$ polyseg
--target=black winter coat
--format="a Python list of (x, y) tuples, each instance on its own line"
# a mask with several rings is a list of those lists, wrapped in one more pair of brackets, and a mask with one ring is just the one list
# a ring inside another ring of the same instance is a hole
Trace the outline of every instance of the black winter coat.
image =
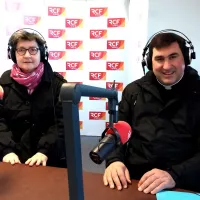
[[(35, 153), (40, 152), (47, 155), (49, 163), (57, 160), (64, 156), (64, 134), (63, 119), (61, 103), (59, 100), (60, 87), (67, 81), (62, 76), (55, 72), (53, 72), (49, 63), (45, 63), (44, 72), (41, 81), (33, 93), (29, 95), (25, 86), (19, 84), (10, 77), (10, 70), (4, 72), (0, 79), (0, 84), (3, 88), (4, 92), (4, 97), (0, 105), (0, 152), (1, 158), (12, 151), (17, 154), (21, 162), (25, 162), (28, 158), (32, 157)], [(58, 143), (63, 145), (62, 150)]]
[(128, 168), (132, 178), (140, 179), (142, 175), (153, 168), (157, 168), (168, 171), (174, 179), (177, 187), (193, 190), (200, 191), (200, 83), (199, 76), (193, 68), (187, 66), (184, 76), (180, 82), (173, 86), (171, 90), (167, 90), (162, 86), (158, 82), (152, 71), (149, 71), (144, 77), (129, 84), (124, 90), (122, 95), (122, 99), (119, 105), (119, 119), (128, 122), (132, 128), (132, 135), (127, 145), (122, 146), (112, 153), (107, 160), (107, 166), (115, 161), (121, 161), (125, 163)]

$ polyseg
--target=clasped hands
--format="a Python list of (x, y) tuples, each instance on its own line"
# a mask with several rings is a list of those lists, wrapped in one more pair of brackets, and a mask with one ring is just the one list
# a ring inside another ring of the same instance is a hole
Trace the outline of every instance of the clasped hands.
[[(141, 178), (138, 183), (138, 190), (147, 193), (155, 194), (164, 189), (171, 188), (175, 187), (176, 183), (168, 172), (158, 169), (152, 169), (152, 170), (145, 173)], [(125, 165), (121, 162), (117, 161), (109, 165), (106, 169), (103, 177), (103, 181), (105, 186), (110, 186), (108, 187), (113, 188), (116, 186), (119, 191), (123, 188), (127, 188), (128, 184), (132, 184), (131, 183), (129, 172)]]
[[(39, 152), (37, 153), (26, 161), (25, 164), (30, 166), (37, 165), (35, 166), (43, 165), (41, 166), (46, 166), (46, 165), (48, 158), (47, 156), (42, 153)], [(18, 156), (14, 153), (9, 153), (5, 155), (2, 160), (4, 162), (11, 163), (13, 165), (17, 163), (21, 163)]]

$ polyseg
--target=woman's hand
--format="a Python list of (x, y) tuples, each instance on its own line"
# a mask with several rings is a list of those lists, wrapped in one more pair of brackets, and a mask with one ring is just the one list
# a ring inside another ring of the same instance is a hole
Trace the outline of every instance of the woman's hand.
[(30, 166), (37, 165), (35, 166), (43, 165), (41, 166), (46, 166), (46, 165), (48, 158), (47, 156), (42, 153), (39, 152), (37, 153), (26, 161), (25, 164), (29, 165)]
[(18, 156), (14, 153), (12, 152), (13, 153), (9, 153), (4, 156), (2, 160), (4, 162), (11, 163), (13, 165), (17, 163), (21, 164), (19, 163), (21, 163)]

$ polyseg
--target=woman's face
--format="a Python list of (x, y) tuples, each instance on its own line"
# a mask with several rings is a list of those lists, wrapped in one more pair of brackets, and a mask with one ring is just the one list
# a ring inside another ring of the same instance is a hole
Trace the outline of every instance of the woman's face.
[(29, 73), (33, 71), (37, 68), (39, 64), (41, 59), (40, 58), (40, 51), (37, 43), (35, 40), (31, 41), (25, 40), (20, 40), (17, 44), (16, 48), (15, 53), (17, 64), (21, 70), (25, 73)]

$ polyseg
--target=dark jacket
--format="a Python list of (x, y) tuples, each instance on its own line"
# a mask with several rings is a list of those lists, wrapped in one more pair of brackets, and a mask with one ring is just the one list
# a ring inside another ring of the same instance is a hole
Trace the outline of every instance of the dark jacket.
[(122, 120), (128, 122), (132, 128), (132, 135), (127, 145), (122, 146), (112, 153), (107, 160), (107, 166), (115, 161), (121, 161), (125, 163), (128, 168), (132, 178), (140, 179), (144, 173), (154, 168), (157, 168), (168, 171), (174, 179), (177, 187), (181, 187), (187, 189), (195, 190), (200, 192), (200, 83), (199, 76), (193, 68), (187, 66), (184, 76), (180, 82), (173, 86), (171, 90), (167, 90), (162, 86), (158, 82), (152, 71), (150, 71), (142, 78), (131, 83), (124, 89), (118, 111), (119, 113), (118, 120)]
[(15, 152), (20, 158), (21, 162), (25, 162), (28, 158), (32, 157), (35, 153), (40, 152), (47, 155), (49, 163), (56, 156), (60, 156), (56, 151), (61, 147), (56, 146), (58, 141), (63, 138), (64, 134), (63, 119), (61, 103), (59, 100), (60, 87), (67, 81), (62, 76), (55, 72), (53, 72), (49, 63), (45, 63), (44, 72), (41, 81), (33, 93), (29, 95), (25, 86), (19, 84), (10, 77), (10, 70), (4, 72), (0, 79), (0, 84), (4, 90), (4, 97), (0, 105), (0, 152), (1, 158), (11, 152)]

